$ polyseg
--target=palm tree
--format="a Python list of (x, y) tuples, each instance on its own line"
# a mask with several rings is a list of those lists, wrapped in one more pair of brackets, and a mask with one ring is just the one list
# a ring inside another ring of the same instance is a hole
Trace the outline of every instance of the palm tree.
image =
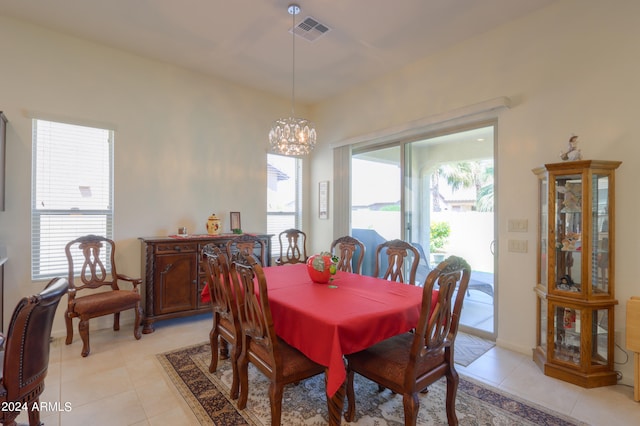
[(439, 190), (440, 179), (444, 178), (453, 191), (463, 188), (475, 187), (476, 197), (476, 210), (481, 211), (493, 211), (493, 164), (489, 161), (467, 161), (440, 165), (431, 176), (432, 183), (431, 188), (433, 199), (433, 207), (434, 211), (441, 211), (440, 203), (443, 198)]

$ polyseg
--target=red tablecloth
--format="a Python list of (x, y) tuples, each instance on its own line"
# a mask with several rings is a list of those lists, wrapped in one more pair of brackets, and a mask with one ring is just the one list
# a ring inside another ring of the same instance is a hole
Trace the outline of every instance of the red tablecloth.
[[(330, 284), (315, 284), (310, 280), (304, 264), (269, 267), (263, 269), (267, 279), (270, 304), (276, 333), (288, 343), (298, 349), (315, 362), (328, 367), (327, 376), (327, 391), (330, 397), (339, 389), (346, 377), (343, 355), (359, 351), (390, 337), (408, 331), (416, 326), (419, 319), (423, 288), (415, 286), (395, 283), (380, 279), (339, 271)], [(434, 295), (434, 303), (437, 296), (437, 291)]]
[[(327, 367), (327, 393), (332, 397), (347, 377), (343, 356), (366, 348), (381, 341), (416, 327), (420, 314), (423, 288), (340, 271), (329, 284), (318, 284), (311, 282), (304, 263), (284, 266), (264, 267), (275, 332), (288, 343), (316, 362)], [(201, 297), (203, 302), (210, 300), (208, 288), (204, 288)], [(435, 290), (431, 301), (433, 306), (438, 298)]]

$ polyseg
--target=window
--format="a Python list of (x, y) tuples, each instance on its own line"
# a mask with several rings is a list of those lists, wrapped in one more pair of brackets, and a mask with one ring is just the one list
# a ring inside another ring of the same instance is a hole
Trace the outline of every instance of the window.
[(33, 119), (32, 193), (32, 238), (31, 242), (32, 258), (32, 280), (38, 280), (67, 275), (67, 263), (64, 249), (67, 242), (85, 234), (95, 234), (113, 238), (113, 148), (114, 134), (113, 130)]
[(272, 259), (278, 258), (280, 249), (278, 238), (278, 234), (287, 229), (294, 228), (301, 229), (301, 193), (302, 175), (301, 170), (302, 162), (299, 158), (268, 154), (267, 161), (267, 232), (274, 235), (272, 239)]

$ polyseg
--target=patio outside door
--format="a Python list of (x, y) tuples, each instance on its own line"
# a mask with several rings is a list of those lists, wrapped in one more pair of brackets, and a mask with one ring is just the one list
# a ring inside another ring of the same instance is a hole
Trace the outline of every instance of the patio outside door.
[[(366, 244), (368, 255), (381, 241), (399, 238), (417, 245), (423, 254), (419, 269), (418, 284), (423, 282), (429, 270), (449, 254), (459, 255), (468, 261), (473, 271), (461, 318), (461, 328), (484, 337), (495, 338), (494, 270), (495, 252), (493, 170), (494, 125), (480, 127), (383, 148), (352, 153), (351, 197), (352, 233)], [(373, 255), (365, 259), (363, 273), (371, 275), (373, 271)]]

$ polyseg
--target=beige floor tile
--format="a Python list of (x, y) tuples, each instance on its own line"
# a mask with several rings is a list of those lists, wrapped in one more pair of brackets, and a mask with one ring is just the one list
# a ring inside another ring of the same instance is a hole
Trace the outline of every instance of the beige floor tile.
[[(144, 335), (136, 341), (127, 325), (122, 324), (119, 333), (109, 329), (91, 331), (91, 354), (84, 359), (80, 354), (82, 344), (77, 333), (73, 345), (65, 345), (63, 338), (52, 344), (49, 369), (42, 401), (64, 403), (69, 402), (72, 408), (70, 412), (42, 412), (41, 417), (47, 426), (122, 425), (149, 426), (173, 424), (181, 425), (199, 425), (197, 419), (161, 368), (155, 355), (175, 349), (207, 341), (211, 325), (210, 314), (196, 317), (157, 322), (155, 333)], [(499, 347), (495, 347), (467, 367), (457, 367), (460, 373), (495, 386), (513, 394), (594, 425), (614, 426), (640, 424), (640, 403), (633, 401), (633, 389), (623, 385), (592, 389), (585, 389), (545, 376), (533, 362), (530, 355), (517, 353)], [(24, 412), (19, 418), (20, 423), (28, 423)]]
[(105, 370), (95, 373), (88, 371), (85, 377), (63, 382), (63, 386), (61, 392), (61, 399), (66, 402), (71, 402), (75, 408), (83, 405), (115, 395), (123, 393), (129, 390), (133, 390), (133, 386), (129, 377), (129, 373), (125, 367), (119, 367), (108, 370)]
[(72, 410), (61, 414), (61, 421), (63, 425), (70, 426), (82, 426), (86, 425), (97, 426), (126, 426), (137, 423), (142, 422), (146, 420), (146, 414), (134, 390), (130, 390), (125, 392), (119, 393), (78, 406), (74, 406)]

